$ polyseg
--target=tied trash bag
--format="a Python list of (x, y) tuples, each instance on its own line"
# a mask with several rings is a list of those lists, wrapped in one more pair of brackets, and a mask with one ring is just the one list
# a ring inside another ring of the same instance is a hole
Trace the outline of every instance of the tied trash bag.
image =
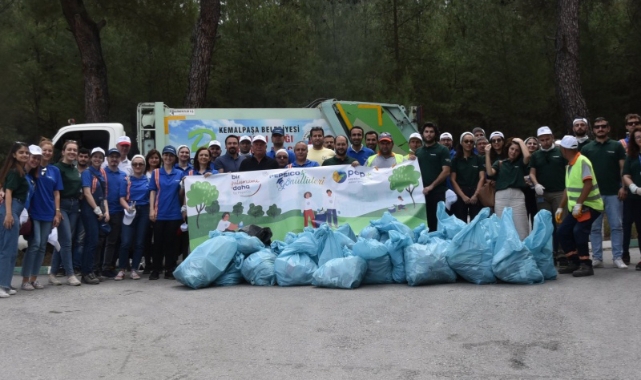
[(370, 221), (370, 225), (374, 227), (378, 230), (381, 235), (379, 241), (384, 242), (387, 240), (383, 236), (385, 232), (396, 231), (413, 239), (413, 231), (406, 225), (400, 222), (395, 218), (388, 212), (386, 211), (381, 219), (377, 220)]
[(274, 286), (276, 281), (274, 269), (274, 263), (277, 256), (268, 249), (264, 249), (250, 255), (244, 260), (241, 268), (241, 272), (246, 281), (252, 285), (261, 286)]
[(224, 232), (223, 235), (228, 236), (232, 236), (237, 240), (238, 246), (238, 252), (247, 255), (251, 254), (265, 248), (265, 244), (256, 236), (251, 236), (244, 232)]
[(365, 226), (361, 231), (359, 235), (359, 237), (366, 239), (373, 239), (378, 241), (380, 239), (380, 235), (378, 231), (375, 227), (369, 226)]
[(311, 232), (303, 232), (294, 240), (288, 245), (284, 249), (275, 260), (274, 267), (276, 278), (278, 285), (283, 286), (311, 285), (314, 272), (318, 269), (316, 253), (317, 249), (317, 242), (314, 236)]
[(433, 238), (430, 242), (425, 245), (419, 244), (413, 244), (406, 248), (404, 252), (406, 274), (408, 285), (412, 286), (432, 284), (452, 283), (456, 281), (457, 275), (449, 266), (446, 255), (450, 242), (439, 238)]
[(340, 225), (336, 230), (336, 231), (341, 233), (349, 238), (354, 242), (358, 241), (357, 240), (356, 236), (350, 225), (347, 223)]
[(413, 229), (413, 241), (417, 243), (422, 232), (427, 230), (425, 223), (421, 223), (419, 226)]
[(512, 209), (508, 207), (504, 209), (501, 219), (501, 223), (500, 238), (497, 242), (495, 248), (495, 254), (492, 261), (492, 269), (495, 276), (501, 280), (509, 283), (524, 284), (537, 284), (545, 282), (543, 276), (530, 252), (522, 243), (516, 230), (512, 216)]
[(406, 283), (406, 277), (404, 259), (404, 249), (413, 243), (413, 242), (410, 236), (402, 234), (397, 231), (393, 230), (389, 232), (389, 240), (385, 242), (385, 244), (391, 259), (393, 267), (392, 272), (392, 276), (395, 283)]
[(552, 215), (548, 210), (541, 210), (535, 215), (533, 229), (529, 236), (522, 242), (532, 254), (536, 262), (539, 269), (542, 273), (545, 280), (554, 280), (557, 276), (557, 271), (554, 265), (552, 236), (553, 232)]
[(225, 271), (227, 267), (234, 257), (237, 251), (237, 241), (232, 237), (219, 235), (207, 240), (196, 247), (176, 269), (173, 274), (177, 281), (193, 289), (197, 289), (209, 286)]
[[(445, 203), (441, 201), (437, 203), (437, 213), (438, 227), (436, 230), (442, 232), (446, 240), (450, 240), (466, 226), (466, 223), (462, 221), (453, 215), (448, 215), (445, 209)], [(434, 228), (430, 228), (431, 231), (434, 231)]]
[(224, 273), (215, 280), (214, 284), (218, 286), (228, 286), (237, 285), (243, 282), (243, 277), (241, 271), (242, 264), (244, 259), (244, 255), (238, 251), (233, 259), (229, 264), (227, 268)]
[(288, 245), (284, 242), (277, 240), (271, 243), (270, 247), (272, 251), (273, 252), (278, 255), (283, 252), (283, 251), (287, 246)]
[[(360, 238), (352, 248), (352, 254), (366, 260), (367, 266), (367, 271), (362, 281), (363, 284), (386, 284), (393, 283), (392, 272), (392, 264), (391, 259), (384, 244), (372, 239), (366, 239)], [(349, 256), (345, 252), (348, 248), (344, 246), (344, 255)]]
[(451, 241), (450, 250), (447, 255), (447, 259), (448, 263), (453, 270), (467, 281), (477, 284), (486, 284), (495, 283), (496, 279), (492, 270), (492, 264), (493, 252), (490, 245), (485, 238), (485, 233), (480, 224), (481, 221), (487, 218), (490, 212), (488, 208), (483, 208), (478, 215), (455, 236)]
[(485, 238), (488, 243), (492, 248), (493, 253), (495, 251), (494, 248), (497, 241), (498, 240), (501, 227), (501, 220), (496, 214), (492, 214), (489, 218), (483, 219), (480, 223), (481, 227), (485, 233)]
[(354, 256), (332, 259), (319, 268), (314, 272), (312, 284), (318, 287), (336, 288), (347, 289), (351, 289), (359, 287), (364, 276), (367, 270), (367, 264), (365, 260), (360, 257)]
[(349, 247), (353, 246), (354, 242), (346, 236), (339, 232), (333, 232), (327, 224), (324, 224), (316, 230), (320, 232), (314, 235), (317, 239), (317, 241), (321, 242), (322, 249), (319, 256), (318, 265), (321, 266), (331, 259), (343, 257), (343, 246), (347, 246)]

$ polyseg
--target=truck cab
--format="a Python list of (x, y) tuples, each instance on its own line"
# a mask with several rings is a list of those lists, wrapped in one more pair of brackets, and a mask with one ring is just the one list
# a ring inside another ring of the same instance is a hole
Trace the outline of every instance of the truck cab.
[(52, 140), (54, 144), (54, 149), (57, 155), (62, 149), (62, 147), (66, 141), (71, 140), (78, 142), (79, 146), (91, 149), (99, 147), (108, 152), (108, 149), (116, 146), (117, 139), (121, 136), (126, 135), (123, 124), (118, 123), (92, 123), (88, 124), (75, 124), (62, 127), (56, 134)]

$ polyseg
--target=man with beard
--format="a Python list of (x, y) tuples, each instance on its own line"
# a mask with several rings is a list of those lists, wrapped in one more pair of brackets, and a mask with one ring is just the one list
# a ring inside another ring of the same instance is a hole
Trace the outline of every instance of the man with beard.
[(326, 159), (332, 158), (335, 154), (334, 151), (326, 148), (323, 146), (324, 140), (324, 131), (323, 127), (317, 126), (311, 128), (310, 133), (312, 145), (312, 149), (308, 153), (307, 159), (317, 162), (320, 166)]
[(440, 138), (439, 140), (440, 144), (444, 146), (449, 150), (450, 154), (450, 158), (453, 158), (456, 154), (456, 149), (453, 148), (453, 138), (451, 133), (447, 132), (440, 134)]
[(579, 151), (586, 145), (591, 141), (587, 133), (588, 131), (588, 123), (587, 119), (583, 118), (578, 118), (573, 121), (573, 132), (579, 144)]
[(377, 145), (379, 137), (377, 132), (373, 131), (368, 131), (365, 135), (365, 143), (366, 147), (370, 149), (376, 153), (377, 149)]
[(77, 168), (80, 174), (82, 174), (82, 172), (88, 168), (88, 166), (90, 158), (90, 150), (86, 148), (81, 148), (78, 150), (77, 161)]
[[(281, 127), (276, 127), (272, 129), (272, 140), (273, 148), (267, 154), (267, 156), (273, 159), (276, 159), (276, 152), (280, 150), (280, 149), (284, 149), (284, 129)], [(290, 150), (286, 150), (288, 155), (288, 164), (294, 162), (296, 158), (294, 153)]]
[(362, 145), (364, 130), (358, 126), (354, 126), (350, 132), (351, 146), (347, 150), (347, 156), (356, 159), (360, 165), (364, 165), (369, 157), (375, 154), (373, 150)]
[[(216, 159), (221, 155), (222, 151), (220, 142), (217, 140), (211, 140), (208, 146), (208, 150), (210, 154), (210, 162), (211, 160), (210, 168), (214, 169), (214, 164)], [(180, 147), (178, 150), (180, 151)]]
[(625, 150), (621, 144), (617, 141), (609, 139), (610, 125), (606, 119), (600, 117), (595, 119), (593, 126), (593, 132), (596, 138), (581, 149), (581, 153), (591, 161), (598, 183), (600, 195), (604, 205), (604, 211), (592, 224), (590, 239), (592, 243), (593, 257), (593, 268), (603, 268), (602, 232), (603, 214), (606, 214), (610, 226), (613, 262), (615, 267), (626, 270), (627, 266), (622, 259), (623, 250), (622, 203), (626, 196), (626, 192), (622, 185), (622, 173), (626, 155)]
[(244, 135), (240, 137), (239, 144), (239, 155), (242, 157), (246, 158), (251, 157), (252, 153), (251, 154), (252, 140), (248, 135)]
[(435, 124), (428, 122), (423, 125), (421, 132), (424, 144), (416, 153), (421, 173), (423, 184), (423, 191), (426, 201), (426, 211), (429, 231), (437, 231), (437, 226), (436, 209), (439, 201), (445, 201), (445, 194), (447, 190), (445, 179), (449, 176), (451, 163), (450, 154), (448, 149), (437, 142), (436, 138), (438, 134), (438, 130)]
[(391, 134), (386, 132), (382, 132), (379, 137), (378, 146), (379, 144), (379, 151), (377, 155), (374, 155), (368, 158), (367, 162), (367, 166), (372, 167), (379, 168), (391, 168), (404, 161), (403, 155), (393, 153), (392, 151), (394, 143)]
[(333, 150), (334, 150), (335, 138), (333, 135), (325, 135), (324, 138), (323, 146), (328, 149)]
[(335, 156), (331, 158), (324, 161), (322, 166), (345, 165), (351, 165), (355, 167), (361, 164), (356, 159), (347, 155), (348, 147), (348, 141), (346, 136), (339, 135), (335, 139)]
[(226, 153), (220, 156), (215, 160), (214, 165), (214, 169), (218, 170), (219, 173), (235, 172), (239, 171), (241, 162), (246, 158), (238, 154), (239, 145), (239, 141), (238, 136), (234, 135), (228, 135), (225, 140), (226, 149)]

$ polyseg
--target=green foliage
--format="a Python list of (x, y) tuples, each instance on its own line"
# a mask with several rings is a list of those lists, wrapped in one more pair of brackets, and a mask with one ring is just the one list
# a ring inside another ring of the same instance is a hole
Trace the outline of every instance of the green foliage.
[(238, 202), (233, 206), (232, 213), (236, 215), (237, 217), (241, 215), (242, 214), (244, 210), (244, 205), (243, 207), (242, 202)]
[(419, 185), (420, 172), (416, 171), (412, 165), (403, 165), (405, 166), (400, 166), (394, 169), (391, 176), (387, 178), (390, 183), (390, 190), (396, 190), (400, 193), (404, 191), (408, 192), (412, 200), (414, 207), (416, 207), (415, 201), (413, 197), (413, 192)]
[(253, 217), (256, 218), (263, 216), (265, 213), (261, 205), (256, 205), (252, 202), (249, 206), (249, 209), (247, 213), (248, 215)]
[(271, 217), (274, 218), (281, 214), (282, 212), (281, 208), (277, 208), (279, 207), (275, 204), (272, 204), (268, 209), (266, 214)]
[(210, 183), (205, 181), (199, 181), (192, 184), (189, 190), (186, 194), (187, 200), (187, 206), (195, 208), (197, 212), (197, 226), (199, 229), (199, 218), (201, 213), (205, 208), (207, 204), (210, 204), (218, 199), (219, 193), (218, 189)]
[(220, 210), (220, 205), (217, 199), (210, 204), (210, 205), (205, 208), (205, 211), (210, 214), (215, 214), (219, 212)]

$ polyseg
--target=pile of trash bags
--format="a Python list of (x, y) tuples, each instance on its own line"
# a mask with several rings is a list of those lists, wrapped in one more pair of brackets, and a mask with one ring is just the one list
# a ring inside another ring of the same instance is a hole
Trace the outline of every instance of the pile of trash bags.
[(553, 260), (552, 243), (552, 214), (544, 210), (536, 214), (532, 232), (525, 240), (521, 241), (514, 225), (511, 209), (507, 208), (500, 219), (486, 207), (468, 224), (446, 213), (444, 203), (440, 201), (437, 212), (439, 223), (437, 231), (429, 231), (424, 224), (412, 230), (386, 212), (381, 219), (374, 220), (357, 235), (347, 223), (334, 230), (325, 224), (315, 229), (309, 227), (299, 234), (289, 232), (283, 241), (272, 241), (242, 232), (210, 232), (209, 239), (197, 247), (174, 271), (174, 277), (181, 283), (194, 289), (212, 286), (236, 285), (244, 282), (257, 286), (312, 286), (329, 288), (354, 289), (362, 285), (404, 283), (410, 286), (444, 284), (463, 280), (475, 284), (490, 284), (500, 282), (519, 284), (540, 284), (547, 280), (555, 280), (557, 275)]

